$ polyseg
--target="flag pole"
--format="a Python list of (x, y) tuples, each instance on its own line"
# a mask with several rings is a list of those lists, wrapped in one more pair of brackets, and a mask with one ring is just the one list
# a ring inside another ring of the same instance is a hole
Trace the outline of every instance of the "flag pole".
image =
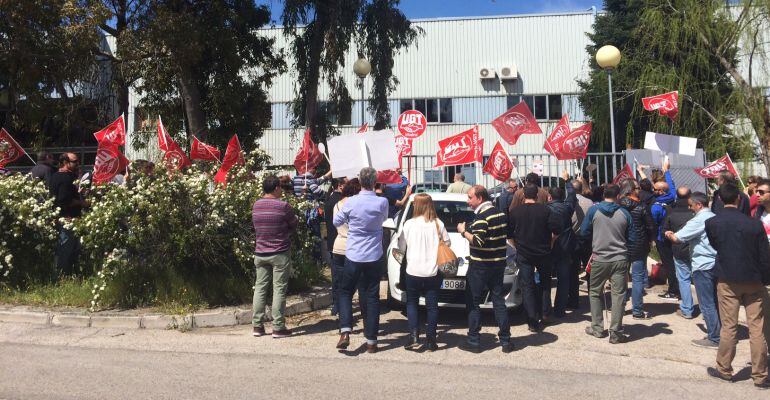
[[(742, 180), (740, 173), (736, 174), (736, 175), (744, 190), (746, 190), (746, 186)], [(733, 163), (729, 154), (729, 153), (726, 152), (728, 159), (735, 169), (735, 164)], [(736, 167), (736, 172), (738, 172), (737, 169)]]

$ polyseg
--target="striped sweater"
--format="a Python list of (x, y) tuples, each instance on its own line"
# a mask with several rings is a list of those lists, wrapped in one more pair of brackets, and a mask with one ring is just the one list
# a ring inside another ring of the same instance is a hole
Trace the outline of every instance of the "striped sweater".
[(256, 201), (253, 206), (252, 213), (252, 220), (255, 232), (256, 239), (255, 251), (258, 256), (269, 256), (289, 250), (291, 242), (290, 233), (296, 229), (298, 223), (298, 219), (290, 205), (286, 202), (282, 200), (270, 198), (263, 198)]
[(477, 211), (475, 219), (471, 225), (469, 231), (473, 237), (470, 243), (470, 254), (471, 266), (477, 267), (494, 268), (504, 268), (506, 264), (506, 246), (507, 226), (505, 215), (493, 206), (491, 202), (485, 202), (480, 205)]

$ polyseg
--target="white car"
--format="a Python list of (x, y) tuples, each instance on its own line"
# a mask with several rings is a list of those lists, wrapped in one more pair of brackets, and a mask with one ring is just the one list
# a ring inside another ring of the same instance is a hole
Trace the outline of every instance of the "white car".
[[(445, 307), (466, 308), (466, 275), (468, 268), (469, 244), (457, 231), (457, 223), (464, 222), (470, 224), (474, 217), (474, 211), (466, 204), (467, 196), (462, 194), (436, 193), (428, 193), (431, 197), (436, 208), (437, 214), (446, 227), (450, 237), (452, 250), (462, 260), (456, 277), (444, 279), (439, 292), (439, 307)], [(397, 244), (397, 240), (405, 221), (411, 218), (413, 210), (412, 206), (413, 194), (405, 207), (395, 218), (386, 220), (383, 226), (386, 230), (385, 234), (390, 234), (391, 238), (387, 253), (388, 293), (388, 302), (395, 306), (406, 304), (406, 293), (398, 288), (401, 264), (398, 255)], [(519, 306), (522, 300), (518, 282), (518, 270), (513, 259), (514, 251), (509, 248), (508, 262), (505, 269), (504, 282), (504, 295), (507, 307), (511, 308)], [(480, 308), (492, 309), (492, 303), (485, 289), (485, 299)], [(420, 305), (424, 305), (424, 298), (420, 297)]]

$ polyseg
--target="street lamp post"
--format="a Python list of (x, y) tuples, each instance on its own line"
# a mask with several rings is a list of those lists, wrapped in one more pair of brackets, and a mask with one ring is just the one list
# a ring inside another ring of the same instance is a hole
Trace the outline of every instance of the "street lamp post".
[(610, 117), (612, 157), (612, 163), (615, 174), (618, 171), (616, 158), (615, 154), (616, 150), (616, 145), (614, 121), (614, 114), (612, 92), (612, 84), (611, 75), (613, 69), (617, 68), (621, 59), (621, 53), (617, 48), (611, 45), (606, 45), (599, 49), (596, 54), (596, 60), (599, 66), (607, 72), (608, 80), (608, 86)]
[(365, 125), (365, 103), (364, 80), (371, 71), (371, 66), (369, 62), (361, 55), (359, 55), (359, 59), (354, 63), (353, 68), (356, 75), (360, 78), (361, 88), (361, 105), (362, 121), (361, 125)]

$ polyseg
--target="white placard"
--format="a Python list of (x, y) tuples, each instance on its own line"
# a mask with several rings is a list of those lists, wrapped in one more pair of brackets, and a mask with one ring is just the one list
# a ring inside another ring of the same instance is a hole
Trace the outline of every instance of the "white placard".
[(358, 134), (341, 135), (328, 140), (328, 145), (332, 174), (336, 177), (356, 177), (363, 167), (371, 167), (378, 170), (395, 169), (399, 166), (393, 131), (386, 130), (381, 131), (368, 132), (364, 135)]
[(693, 138), (669, 135), (661, 134), (647, 131), (645, 139), (644, 148), (650, 150), (656, 150), (665, 153), (671, 153), (691, 156), (695, 156), (697, 144), (697, 139)]

